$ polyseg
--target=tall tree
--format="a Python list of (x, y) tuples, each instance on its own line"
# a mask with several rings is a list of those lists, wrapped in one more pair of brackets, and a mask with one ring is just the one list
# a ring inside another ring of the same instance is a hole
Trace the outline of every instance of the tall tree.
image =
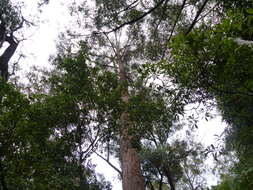
[[(108, 142), (108, 153), (109, 151), (110, 137), (114, 136), (114, 140), (119, 142), (123, 184), (123, 190), (143, 190), (145, 184), (142, 174), (139, 153), (140, 144), (147, 132), (152, 130), (160, 119), (164, 119), (168, 111), (168, 104), (172, 104), (172, 110), (175, 120), (177, 112), (183, 111), (183, 104), (175, 100), (176, 103), (166, 102), (165, 98), (160, 98), (158, 93), (151, 94), (147, 87), (150, 86), (151, 91), (161, 90), (161, 86), (153, 88), (154, 84), (140, 74), (144, 62), (153, 63), (167, 56), (164, 49), (174, 33), (180, 22), (182, 31), (189, 33), (196, 24), (208, 2), (207, 0), (196, 4), (185, 0), (179, 3), (164, 0), (147, 2), (139, 1), (102, 1), (96, 0), (94, 4), (77, 6), (78, 10), (85, 16), (81, 24), (86, 25), (87, 31), (93, 33), (85, 41), (80, 48), (67, 49), (67, 53), (55, 60), (60, 66), (60, 71), (56, 69), (56, 73), (51, 79), (49, 90), (52, 97), (47, 97), (48, 94), (36, 94), (30, 96), (32, 105), (27, 104), (28, 124), (39, 126), (39, 131), (35, 130), (33, 136), (41, 135), (43, 140), (38, 142), (34, 139), (33, 150), (30, 145), (33, 141), (28, 141), (26, 147), (28, 151), (35, 152), (31, 158), (37, 166), (26, 169), (33, 174), (21, 180), (26, 182), (30, 179), (35, 182), (33, 187), (37, 189), (72, 187), (85, 189), (87, 177), (83, 174), (87, 171), (84, 165), (91, 150), (96, 150), (97, 142)], [(196, 15), (192, 20), (183, 22), (182, 18), (185, 14), (187, 5), (199, 8)], [(172, 189), (176, 189), (168, 167), (162, 167), (163, 171), (166, 175)], [(8, 80), (8, 62), (4, 62), (2, 71), (4, 79)], [(52, 167), (43, 167), (42, 162), (36, 162), (35, 160), (41, 159), (41, 155), (47, 155), (46, 163)], [(12, 55), (16, 51), (10, 46), (6, 50), (6, 55)], [(12, 161), (10, 155), (9, 160), (5, 160), (5, 172)], [(169, 91), (176, 97), (181, 92), (173, 89)], [(6, 108), (2, 118), (11, 115)], [(87, 49), (91, 49), (91, 56), (86, 57)], [(0, 22), (4, 31), (6, 27), (5, 22)], [(14, 39), (13, 32), (6, 36)], [(87, 153), (83, 147), (88, 142)], [(85, 62), (89, 60), (89, 68)], [(7, 183), (11, 187), (16, 184)], [(57, 153), (56, 159), (52, 156)], [(62, 179), (61, 184), (57, 179)], [(42, 125), (39, 121), (45, 121)], [(14, 114), (15, 110), (9, 112)], [(2, 182), (4, 188), (6, 183)], [(7, 179), (11, 179), (11, 174)], [(70, 180), (66, 181), (67, 176)], [(37, 147), (45, 147), (40, 149)]]
[[(121, 96), (121, 101), (122, 105), (118, 117), (118, 127), (117, 131), (119, 136), (123, 186), (123, 190), (138, 189), (144, 189), (144, 179), (142, 175), (137, 144), (139, 144), (144, 134), (138, 134), (143, 128), (136, 126), (127, 107), (135, 93), (136, 95), (140, 90), (133, 86), (133, 80), (139, 81), (143, 86), (142, 80), (144, 79), (138, 74), (142, 69), (142, 64), (145, 62), (153, 63), (167, 56), (165, 48), (177, 28), (182, 25), (181, 29), (185, 31), (188, 27), (187, 33), (189, 33), (202, 16), (209, 1), (203, 1), (196, 3), (189, 1), (176, 2), (163, 0), (159, 1), (125, 1), (117, 0), (108, 2), (96, 0), (89, 5), (84, 3), (77, 4), (71, 9), (73, 14), (77, 13), (79, 17), (78, 24), (85, 29), (88, 34), (86, 39), (92, 48), (91, 53), (93, 56), (92, 60), (98, 66), (110, 71), (114, 71), (118, 78), (119, 82), (118, 86)], [(186, 8), (188, 5), (197, 10), (195, 18), (188, 20), (182, 20), (187, 13)], [(80, 32), (71, 33), (72, 36), (85, 36), (86, 32)], [(177, 105), (182, 111), (182, 103)]]

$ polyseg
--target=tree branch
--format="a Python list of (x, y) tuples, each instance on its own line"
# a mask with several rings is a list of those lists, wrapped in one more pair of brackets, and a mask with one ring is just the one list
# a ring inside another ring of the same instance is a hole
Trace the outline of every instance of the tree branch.
[[(137, 6), (139, 4), (137, 2), (139, 1), (137, 0), (135, 1), (130, 4), (125, 8), (124, 9), (119, 11), (120, 12), (115, 13), (118, 15), (121, 13), (126, 11)], [(134, 5), (135, 3), (136, 5)], [(136, 3), (137, 3), (138, 4), (136, 4)]]
[(11, 34), (10, 36), (6, 36), (6, 39), (5, 40), (10, 44), (4, 52), (0, 57), (0, 69), (1, 75), (6, 82), (8, 79), (8, 65), (11, 58), (14, 54), (18, 46), (18, 42), (15, 41), (13, 35)]
[(177, 190), (175, 188), (174, 181), (169, 168), (165, 166), (162, 168), (162, 169), (164, 173), (167, 178), (168, 181), (171, 188), (171, 190)]
[(121, 177), (122, 177), (122, 172), (115, 166), (109, 161), (101, 155), (99, 154), (95, 151), (93, 151), (94, 153), (108, 164), (116, 171), (118, 172)]
[(198, 19), (199, 17), (206, 5), (209, 0), (205, 0), (201, 7), (200, 8), (197, 12), (196, 16), (195, 17), (187, 31), (186, 30), (185, 35), (188, 35), (194, 27), (195, 25), (198, 21)]
[(186, 0), (184, 0), (180, 9), (180, 11), (177, 16), (172, 28), (170, 35), (168, 39), (165, 43), (165, 47), (162, 55), (162, 60), (164, 58), (166, 51), (167, 47), (166, 49), (166, 45), (170, 42), (171, 39), (177, 24), (184, 8), (186, 3)]
[(167, 0), (162, 0), (159, 2), (152, 8), (151, 9), (140, 16), (129, 21), (125, 22), (122, 24), (111, 30), (107, 32), (106, 33), (108, 34), (112, 32), (114, 32), (118, 30), (127, 25), (130, 25), (134, 23), (139, 21), (151, 13), (164, 3)]
[(180, 9), (180, 12), (178, 14), (173, 26), (172, 30), (170, 34), (169, 39), (168, 39), (166, 44), (170, 42), (168, 41), (170, 41), (174, 31), (178, 22), (184, 8), (186, 3), (186, 0), (184, 0)]

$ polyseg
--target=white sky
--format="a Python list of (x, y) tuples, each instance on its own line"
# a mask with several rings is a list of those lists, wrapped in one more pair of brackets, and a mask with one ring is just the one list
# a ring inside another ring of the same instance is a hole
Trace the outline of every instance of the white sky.
[[(27, 36), (28, 39), (21, 44), (19, 51), (25, 54), (26, 58), (20, 61), (20, 66), (22, 69), (22, 73), (27, 72), (32, 65), (37, 65), (45, 67), (51, 67), (48, 60), (50, 55), (56, 54), (56, 43), (59, 32), (65, 31), (65, 29), (69, 22), (70, 18), (67, 7), (64, 4), (67, 2), (63, 0), (51, 0), (49, 4), (44, 7), (42, 14), (38, 14), (40, 20), (44, 21), (37, 26), (29, 30), (29, 34)], [(219, 135), (223, 132), (225, 124), (221, 122), (221, 117), (220, 116), (208, 121), (202, 119), (199, 123), (199, 128), (197, 134), (199, 140), (206, 146), (213, 144), (215, 144), (216, 140), (214, 136), (215, 134)], [(112, 185), (114, 186), (114, 190), (121, 190), (121, 184), (117, 178), (117, 172), (116, 172), (99, 158), (92, 157), (93, 161), (97, 162), (96, 172), (103, 173), (106, 179), (111, 181)], [(28, 5), (25, 12), (26, 15), (33, 14), (31, 15), (37, 14), (35, 9), (36, 5), (36, 1), (24, 0)]]
[(56, 44), (59, 33), (64, 31), (68, 23), (70, 18), (67, 7), (63, 4), (65, 0), (52, 0), (49, 5), (42, 7), (43, 12), (39, 13), (36, 8), (36, 1), (25, 0), (27, 7), (25, 9), (29, 11), (23, 11), (24, 17), (30, 20), (35, 20), (36, 26), (32, 27), (25, 31), (25, 37), (27, 38), (21, 45), (19, 50), (20, 50), (25, 54), (26, 58), (22, 61), (21, 66), (24, 70), (28, 70), (33, 65), (45, 66), (46, 67), (50, 66), (48, 59), (50, 55), (54, 55), (56, 52)]

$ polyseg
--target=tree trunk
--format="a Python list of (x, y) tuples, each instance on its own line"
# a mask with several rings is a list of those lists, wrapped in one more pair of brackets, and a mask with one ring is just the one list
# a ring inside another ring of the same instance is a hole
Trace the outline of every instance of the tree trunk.
[[(123, 190), (144, 190), (144, 178), (142, 175), (139, 155), (137, 150), (133, 145), (133, 140), (135, 140), (134, 136), (132, 133), (132, 124), (129, 117), (129, 112), (128, 114), (126, 110), (122, 112), (120, 119), (120, 152), (121, 156), (122, 176), (122, 182)], [(128, 103), (129, 96), (127, 84), (127, 79), (123, 62), (122, 62), (120, 58), (118, 61), (119, 71), (120, 80), (123, 86), (122, 89), (122, 93), (121, 97), (123, 101), (123, 102)]]
[(11, 37), (6, 37), (6, 41), (10, 44), (9, 45), (0, 57), (0, 74), (2, 78), (6, 81), (8, 80), (8, 65), (10, 60), (14, 54), (18, 46), (18, 43), (15, 41), (13, 36), (9, 36)]
[(128, 113), (124, 112), (121, 116), (121, 128), (122, 126), (120, 137), (120, 148), (121, 158), (122, 172), (122, 176), (123, 190), (144, 190), (144, 179), (141, 172), (141, 169), (139, 156), (136, 148), (133, 147), (132, 142), (133, 137), (129, 133), (129, 127), (130, 129), (129, 122), (129, 117)]
[(166, 176), (171, 189), (172, 190), (176, 190), (174, 183), (174, 181), (170, 171), (168, 167), (164, 166), (166, 167), (163, 167), (163, 171), (165, 175)]

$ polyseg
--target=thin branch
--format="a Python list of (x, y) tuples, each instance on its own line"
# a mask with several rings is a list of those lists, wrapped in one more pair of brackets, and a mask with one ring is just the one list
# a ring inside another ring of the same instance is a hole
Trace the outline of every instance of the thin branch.
[(159, 183), (159, 190), (162, 190), (163, 184), (163, 177), (164, 177), (162, 173), (160, 174), (161, 176)]
[(210, 10), (206, 12), (207, 13), (202, 16), (198, 18), (197, 22), (198, 22), (202, 19), (204, 18), (212, 12), (219, 4), (219, 2), (215, 4)]
[(180, 11), (177, 16), (172, 28), (170, 35), (168, 39), (165, 43), (164, 46), (165, 46), (162, 56), (162, 60), (165, 56), (166, 50), (167, 49), (166, 47), (168, 43), (169, 43), (171, 39), (177, 24), (184, 8), (186, 4), (186, 0), (184, 0), (180, 9)]
[(147, 184), (148, 182), (150, 186), (150, 188), (151, 190), (155, 190), (155, 189), (151, 181), (152, 180), (148, 180)]
[(252, 46), (253, 45), (253, 41), (249, 40), (245, 40), (241, 38), (236, 38), (232, 40), (237, 43), (239, 45), (243, 45)]
[(174, 180), (171, 174), (171, 172), (169, 168), (165, 166), (162, 168), (162, 169), (164, 173), (167, 178), (168, 181), (171, 188), (171, 190), (175, 190)]
[(189, 176), (189, 174), (187, 170), (186, 171), (187, 163), (186, 165), (186, 160), (184, 160), (183, 165), (183, 170), (186, 176), (186, 180), (187, 179), (190, 186), (191, 186), (192, 190), (194, 190), (194, 187), (192, 183), (194, 180), (195, 179), (191, 180), (191, 177), (193, 176)]
[(104, 34), (111, 45), (111, 49), (112, 48), (114, 53), (115, 53), (116, 56), (117, 54), (117, 49), (114, 45), (112, 41), (110, 39), (108, 35), (108, 33), (104, 32), (102, 33)]
[[(82, 151), (82, 160), (86, 159), (84, 158), (83, 157), (84, 153), (86, 155), (89, 155), (87, 154), (91, 151), (93, 151), (93, 149), (99, 141), (102, 137), (103, 139), (103, 136), (99, 137), (100, 131), (101, 130), (98, 130), (94, 138), (95, 139), (92, 139), (88, 138), (90, 142), (89, 146), (85, 149), (87, 150)], [(81, 142), (80, 143), (81, 145)]]
[(155, 136), (153, 132), (150, 132), (150, 138), (153, 138), (151, 140), (154, 142), (156, 147), (158, 147), (158, 144)]
[(125, 22), (122, 24), (111, 30), (107, 32), (106, 33), (108, 34), (112, 32), (114, 32), (118, 30), (127, 25), (129, 25), (134, 24), (134, 23), (139, 21), (151, 13), (163, 4), (166, 0), (162, 0), (155, 5), (157, 6), (155, 6), (148, 11), (143, 14), (140, 16), (129, 21)]
[[(119, 15), (121, 13), (133, 8), (137, 6), (139, 4), (137, 2), (140, 0), (137, 0), (135, 1), (127, 6), (127, 7), (122, 10), (121, 10), (115, 14)], [(134, 5), (135, 3), (136, 5)], [(138, 4), (136, 4), (136, 3), (137, 3)]]
[[(16, 26), (18, 27), (15, 28), (11, 31), (12, 33), (22, 28), (25, 21), (26, 21), (22, 16), (22, 20), (20, 24)], [(28, 21), (27, 20), (27, 22), (28, 22)]]
[(109, 161), (101, 155), (99, 154), (95, 151), (93, 151), (94, 153), (108, 164), (116, 171), (118, 172), (121, 177), (122, 177), (122, 172), (115, 166)]
[(251, 93), (253, 93), (253, 90), (248, 87), (244, 84), (243, 83), (243, 87), (248, 91)]
[(198, 21), (198, 19), (199, 17), (206, 5), (209, 0), (205, 0), (201, 7), (200, 8), (197, 12), (196, 16), (195, 17), (187, 31), (186, 30), (185, 35), (188, 35), (194, 27)]
[(22, 57), (23, 59), (24, 55), (22, 54), (20, 55), (19, 56), (19, 57), (17, 61), (13, 63), (12, 73), (9, 73), (9, 76), (15, 75), (15, 69), (16, 69), (19, 62)]
[(168, 44), (170, 41), (175, 29), (181, 15), (186, 3), (186, 0), (184, 0), (180, 9), (180, 12), (179, 12), (175, 21), (171, 32), (166, 44)]

